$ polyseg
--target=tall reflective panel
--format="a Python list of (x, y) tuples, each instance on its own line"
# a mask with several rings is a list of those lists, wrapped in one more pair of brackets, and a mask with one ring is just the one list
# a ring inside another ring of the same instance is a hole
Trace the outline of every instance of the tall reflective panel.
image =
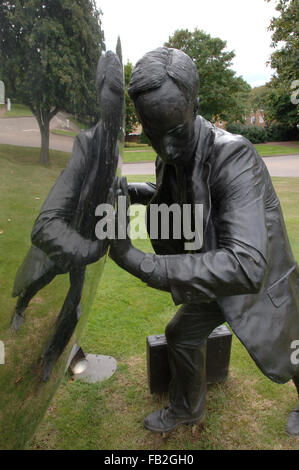
[[(36, 218), (31, 234), (32, 246), (26, 254), (27, 241), (30, 234), (24, 232), (19, 240), (24, 240), (24, 249), (1, 254), (1, 260), (9, 259), (9, 272), (14, 272), (11, 281), (13, 292), (0, 291), (0, 449), (22, 449), (31, 437), (46, 411), (65, 372), (74, 345), (78, 344), (89, 314), (93, 300), (102, 276), (109, 246), (107, 240), (98, 240), (95, 234), (95, 228), (99, 218), (95, 213), (100, 204), (114, 204), (116, 190), (118, 185), (120, 153), (123, 147), (123, 104), (124, 90), (122, 66), (117, 56), (109, 51), (101, 56), (98, 64), (96, 82), (100, 99), (100, 119), (96, 126), (78, 135), (75, 140), (71, 157), (66, 167), (59, 176)], [(22, 217), (22, 207), (14, 207), (14, 218)]]

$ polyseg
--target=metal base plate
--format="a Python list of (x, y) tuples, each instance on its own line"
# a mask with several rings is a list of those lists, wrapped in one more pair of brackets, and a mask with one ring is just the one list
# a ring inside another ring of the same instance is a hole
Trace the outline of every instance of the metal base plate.
[(115, 359), (110, 356), (87, 354), (86, 359), (88, 363), (87, 367), (82, 373), (73, 375), (75, 380), (81, 380), (87, 383), (97, 383), (107, 379), (111, 377), (115, 372), (117, 368), (117, 364)]

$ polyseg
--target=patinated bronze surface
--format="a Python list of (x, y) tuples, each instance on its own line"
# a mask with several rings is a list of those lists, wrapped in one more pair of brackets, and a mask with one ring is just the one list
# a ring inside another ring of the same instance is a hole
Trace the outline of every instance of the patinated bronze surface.
[[(163, 47), (147, 54), (135, 65), (129, 90), (145, 132), (158, 155), (156, 162), (156, 187), (147, 184), (129, 185), (128, 191), (132, 201), (147, 204), (149, 209), (152, 204), (203, 204), (203, 243), (199, 250), (191, 253), (184, 248), (184, 239), (153, 239), (152, 244), (156, 254), (145, 254), (134, 248), (129, 240), (116, 240), (111, 242), (111, 257), (123, 268), (155, 288), (169, 291), (176, 305), (182, 304), (177, 313), (166, 329), (172, 375), (169, 408), (154, 413), (145, 419), (144, 426), (154, 431), (169, 431), (178, 424), (200, 422), (205, 414), (205, 342), (209, 333), (226, 320), (263, 373), (276, 383), (285, 383), (299, 374), (299, 364), (291, 360), (291, 344), (299, 338), (299, 271), (291, 250), (279, 202), (266, 167), (251, 143), (240, 135), (233, 135), (218, 128), (197, 114), (199, 81), (195, 64), (183, 52)], [(148, 228), (152, 221), (148, 218)], [(299, 413), (297, 413), (297, 433)]]
[(45, 202), (35, 222), (31, 236), (32, 245), (15, 278), (13, 294), (17, 299), (11, 325), (9, 319), (1, 329), (1, 339), (5, 345), (5, 364), (0, 367), (0, 393), (1, 401), (0, 424), (0, 449), (21, 449), (34, 432), (49, 404), (65, 371), (72, 348), (78, 341), (87, 319), (107, 256), (108, 240), (97, 240), (94, 227), (99, 219), (95, 216), (95, 208), (102, 203), (113, 204), (118, 180), (117, 171), (120, 152), (123, 144), (123, 98), (124, 94), (123, 69), (117, 56), (110, 51), (101, 56), (98, 64), (96, 82), (100, 100), (100, 119), (95, 127), (78, 135), (75, 140), (71, 157), (67, 166), (60, 175)]

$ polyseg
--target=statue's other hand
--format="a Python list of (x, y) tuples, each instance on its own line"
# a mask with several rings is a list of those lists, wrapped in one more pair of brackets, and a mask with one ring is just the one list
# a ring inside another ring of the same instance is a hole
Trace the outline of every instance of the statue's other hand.
[(126, 178), (121, 178), (119, 181), (119, 187), (117, 191), (117, 211), (115, 214), (115, 237), (110, 240), (110, 257), (115, 261), (122, 257), (129, 251), (132, 246), (128, 231), (129, 224), (130, 220), (129, 209), (129, 204), (128, 187), (127, 183)]

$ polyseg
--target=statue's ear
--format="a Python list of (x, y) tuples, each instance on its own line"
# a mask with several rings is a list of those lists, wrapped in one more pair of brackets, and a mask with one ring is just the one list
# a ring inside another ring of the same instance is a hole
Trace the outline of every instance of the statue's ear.
[(194, 116), (196, 117), (198, 113), (199, 103), (199, 97), (197, 97), (194, 105), (194, 109), (193, 113), (194, 111)]

